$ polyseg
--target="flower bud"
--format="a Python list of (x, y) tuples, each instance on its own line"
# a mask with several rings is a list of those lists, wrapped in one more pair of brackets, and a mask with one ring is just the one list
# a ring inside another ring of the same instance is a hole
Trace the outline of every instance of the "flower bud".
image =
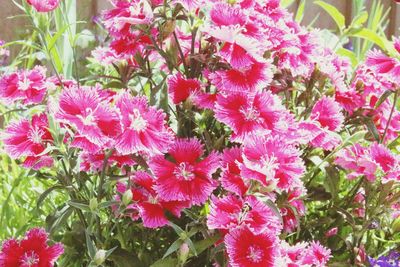
[(125, 206), (129, 205), (132, 200), (133, 196), (132, 191), (130, 190), (126, 190), (123, 195), (122, 198), (122, 202)]
[(180, 247), (179, 252), (179, 259), (181, 263), (185, 263), (188, 257), (189, 253), (189, 247), (187, 243), (183, 243)]
[(93, 262), (98, 266), (104, 263), (104, 262), (106, 258), (106, 251), (104, 250), (98, 250), (95, 255), (93, 261)]
[(96, 198), (92, 198), (91, 200), (90, 198), (89, 207), (91, 211), (95, 211), (98, 207), (98, 202)]

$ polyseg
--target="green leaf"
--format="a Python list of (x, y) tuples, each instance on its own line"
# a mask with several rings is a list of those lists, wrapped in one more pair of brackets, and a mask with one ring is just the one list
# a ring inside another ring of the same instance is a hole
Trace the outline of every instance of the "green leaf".
[(371, 30), (366, 28), (364, 28), (352, 34), (351, 36), (356, 37), (362, 38), (371, 42), (377, 45), (382, 49), (385, 51), (386, 51), (386, 42), (385, 38), (378, 35), (378, 34)]
[(178, 259), (172, 258), (168, 258), (164, 259), (161, 259), (152, 264), (150, 267), (174, 267), (178, 266)]
[(163, 256), (163, 259), (167, 258), (168, 256), (178, 250), (180, 247), (184, 242), (183, 240), (179, 239), (175, 241), (168, 249)]
[(295, 20), (296, 22), (300, 23), (302, 20), (304, 16), (304, 12), (305, 6), (306, 1), (304, 0), (302, 0), (300, 3), (296, 13)]
[(207, 249), (216, 243), (221, 237), (221, 236), (217, 234), (213, 236), (203, 240), (195, 242), (194, 245), (198, 254), (200, 254)]
[(322, 8), (330, 15), (337, 25), (340, 31), (342, 31), (345, 27), (345, 18), (343, 14), (334, 6), (324, 2), (325, 1), (315, 1), (314, 3), (318, 5)]
[(87, 230), (85, 230), (86, 242), (86, 244), (90, 258), (93, 259), (96, 253), (96, 249), (97, 250), (92, 240), (91, 239), (89, 234)]
[(368, 19), (368, 12), (364, 11), (363, 11), (359, 13), (353, 20), (351, 24), (351, 27), (359, 27), (363, 26), (363, 25)]
[(287, 8), (295, 2), (295, 0), (281, 0), (281, 1), (280, 3), (283, 8)]
[(358, 63), (358, 60), (356, 54), (354, 52), (344, 48), (340, 48), (335, 52), (339, 55), (342, 56), (349, 58), (353, 67), (356, 67)]
[(386, 90), (381, 96), (375, 105), (374, 109), (375, 107), (375, 109), (379, 108), (382, 103), (393, 93), (395, 93), (391, 90)]
[(111, 206), (119, 204), (121, 202), (115, 201), (105, 201), (107, 202), (103, 202), (98, 205), (98, 208), (101, 209), (107, 208)]
[(90, 209), (89, 205), (86, 204), (73, 201), (69, 201), (68, 204), (69, 205), (75, 208), (79, 209), (83, 211), (90, 211)]
[(39, 208), (40, 207), (42, 203), (49, 194), (55, 190), (60, 190), (64, 189), (64, 187), (60, 185), (56, 185), (54, 186), (53, 186), (45, 190), (39, 197), (37, 203), (37, 208)]
[(181, 234), (185, 232), (182, 228), (172, 222), (169, 222), (169, 224), (175, 231), (180, 237), (181, 235)]

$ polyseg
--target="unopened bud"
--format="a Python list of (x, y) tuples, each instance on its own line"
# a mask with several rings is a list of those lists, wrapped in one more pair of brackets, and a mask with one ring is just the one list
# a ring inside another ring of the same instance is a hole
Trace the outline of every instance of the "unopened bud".
[(392, 224), (392, 230), (395, 234), (396, 233), (400, 232), (400, 217), (399, 217), (395, 219)]
[(90, 198), (89, 207), (91, 211), (93, 211), (97, 210), (98, 206), (98, 202), (96, 198), (92, 198), (91, 200)]
[(104, 250), (98, 250), (95, 255), (94, 259), (93, 260), (94, 263), (98, 266), (104, 263), (104, 262), (106, 258), (106, 251)]
[(185, 263), (188, 257), (189, 253), (190, 250), (188, 245), (187, 243), (183, 243), (180, 247), (179, 252), (179, 259), (182, 264)]
[(129, 205), (132, 200), (133, 196), (132, 191), (128, 189), (128, 190), (125, 191), (122, 197), (122, 202), (125, 206)]

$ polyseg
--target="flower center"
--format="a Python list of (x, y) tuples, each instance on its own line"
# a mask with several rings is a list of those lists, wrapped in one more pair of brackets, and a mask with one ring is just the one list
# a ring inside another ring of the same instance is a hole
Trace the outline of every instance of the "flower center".
[(253, 245), (249, 247), (247, 255), (247, 259), (254, 263), (260, 263), (263, 258), (263, 254), (264, 254), (262, 250), (259, 246)]
[(39, 262), (39, 258), (37, 254), (33, 251), (28, 251), (30, 252), (26, 252), (22, 257), (20, 263), (21, 263), (21, 267), (30, 267), (38, 264)]
[(193, 166), (190, 165), (190, 164), (183, 162), (182, 161), (175, 169), (174, 174), (179, 180), (183, 180), (188, 181), (193, 180), (195, 176), (193, 172), (194, 170)]
[(43, 130), (39, 128), (36, 127), (34, 128), (30, 131), (30, 141), (31, 139), (33, 143), (40, 144), (42, 141)]
[(245, 109), (246, 108), (242, 108), (240, 111), (244, 116), (246, 121), (257, 121), (259, 119), (260, 113), (253, 107), (252, 107)]
[(130, 128), (136, 131), (143, 131), (147, 126), (147, 122), (141, 115), (139, 110), (138, 109), (134, 109), (132, 114), (129, 116), (131, 121), (131, 123)]
[(95, 118), (93, 114), (95, 112), (90, 108), (86, 108), (85, 112), (86, 114), (86, 116), (78, 115), (77, 116), (82, 122), (85, 126), (90, 126), (95, 125)]
[(263, 157), (261, 161), (262, 165), (260, 172), (267, 176), (265, 177), (267, 178), (274, 178), (275, 176), (276, 170), (278, 169), (279, 165), (279, 164), (276, 157), (273, 155), (269, 155), (271, 156), (267, 156)]
[(31, 85), (31, 81), (26, 77), (24, 77), (24, 80), (18, 82), (18, 85), (20, 90), (24, 90), (24, 91), (29, 89)]

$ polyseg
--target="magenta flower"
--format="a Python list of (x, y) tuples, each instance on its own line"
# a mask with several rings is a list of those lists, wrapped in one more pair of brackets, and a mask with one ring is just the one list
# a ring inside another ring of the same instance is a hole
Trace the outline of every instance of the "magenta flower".
[(156, 182), (154, 178), (150, 174), (143, 171), (139, 171), (135, 173), (129, 189), (123, 184), (118, 184), (117, 188), (119, 193), (122, 194), (127, 190), (131, 190), (133, 196), (132, 203), (128, 207), (128, 211), (134, 221), (141, 218), (145, 227), (152, 228), (156, 228), (168, 225), (169, 222), (166, 216), (167, 211), (179, 218), (182, 210), (189, 207), (189, 201), (163, 201), (159, 196), (155, 190)]
[(198, 80), (194, 79), (185, 79), (180, 72), (168, 79), (168, 92), (170, 95), (174, 104), (178, 104), (184, 101), (188, 98), (193, 94), (200, 90), (200, 83)]
[(331, 255), (331, 251), (328, 249), (324, 247), (318, 242), (312, 241), (308, 247), (307, 248), (301, 262), (304, 265), (310, 265), (320, 267), (325, 267), (327, 264)]
[(122, 119), (122, 126), (123, 130), (121, 135), (117, 139), (115, 147), (119, 153), (124, 155), (142, 152), (152, 155), (161, 154), (167, 151), (173, 139), (173, 133), (166, 127), (165, 114), (163, 111), (150, 106), (149, 105), (145, 97), (133, 97), (127, 93), (121, 93), (116, 101), (116, 105), (120, 112)]
[(27, 0), (28, 4), (29, 4), (35, 8), (37, 12), (48, 12), (52, 11), (57, 8), (60, 2), (60, 0)]
[(101, 146), (108, 145), (120, 134), (121, 130), (120, 119), (117, 111), (110, 107), (106, 101), (102, 99), (98, 89), (93, 87), (79, 86), (81, 87), (74, 87), (63, 91), (60, 97), (58, 110), (56, 112), (55, 116), (59, 121), (75, 128), (79, 135), (83, 136), (94, 145)]
[(218, 96), (215, 108), (215, 117), (220, 121), (226, 124), (233, 130), (232, 139), (233, 141), (242, 142), (250, 135), (261, 135), (269, 132), (275, 134), (287, 130), (282, 128), (285, 124), (284, 122), (286, 109), (282, 106), (278, 97), (268, 92), (257, 93), (253, 96), (243, 92), (239, 93), (229, 94), (225, 97), (221, 95)]
[(4, 76), (0, 78), (0, 98), (3, 99), (6, 104), (11, 104), (17, 101), (22, 101), (22, 103), (26, 105), (33, 104), (37, 104), (42, 102), (45, 96), (48, 89), (55, 87), (54, 83), (46, 80), (46, 68), (41, 66), (37, 66), (31, 70), (21, 70)]
[(238, 226), (245, 224), (255, 233), (260, 233), (268, 230), (269, 233), (279, 234), (282, 228), (281, 224), (275, 213), (271, 209), (271, 208), (253, 196), (248, 196), (242, 199), (233, 195), (229, 195), (222, 198), (213, 197), (211, 203), (210, 212), (207, 219), (207, 225), (209, 229), (222, 229), (229, 230)]
[(243, 150), (243, 163), (241, 166), (241, 173), (244, 178), (259, 181), (262, 185), (274, 187), (276, 184), (279, 189), (288, 191), (290, 189), (301, 187), (302, 183), (300, 179), (305, 170), (304, 163), (300, 157), (300, 152), (294, 145), (285, 143), (285, 141), (278, 137), (259, 137), (255, 136), (246, 139)]
[(238, 147), (234, 147), (232, 148), (228, 148), (223, 151), (222, 158), (222, 172), (220, 180), (223, 187), (225, 189), (240, 196), (244, 196), (248, 189), (249, 185), (248, 181), (244, 181), (240, 173), (240, 166), (243, 162), (242, 155), (242, 149)]
[(36, 170), (44, 167), (48, 167), (52, 166), (53, 162), (52, 158), (47, 154), (42, 154), (45, 150), (48, 144), (52, 143), (53, 139), (48, 129), (48, 120), (46, 115), (42, 113), (38, 115), (34, 115), (31, 121), (22, 118), (20, 121), (10, 123), (5, 130), (3, 140), (5, 147), (5, 149), (9, 156), (15, 159), (25, 157), (24, 164), (25, 168), (32, 168)]
[(270, 233), (269, 232), (265, 233), (256, 234), (246, 226), (241, 226), (229, 232), (225, 237), (225, 244), (229, 260), (230, 267), (259, 267), (274, 266), (275, 260), (279, 252), (277, 244), (277, 237)]
[(324, 96), (314, 105), (311, 114), (311, 120), (317, 121), (324, 128), (326, 128), (331, 131), (337, 131), (341, 129), (344, 120), (344, 116), (341, 112), (341, 108), (338, 103), (331, 98)]
[(220, 164), (218, 155), (214, 153), (202, 159), (201, 158), (204, 153), (203, 147), (197, 139), (178, 139), (168, 150), (170, 160), (160, 155), (153, 158), (150, 163), (150, 167), (155, 175), (157, 182), (156, 190), (162, 199), (166, 201), (190, 201), (190, 205), (199, 205), (204, 203), (215, 189), (217, 185), (216, 181), (212, 179), (212, 174), (216, 171)]
[(252, 63), (247, 66), (239, 68), (234, 68), (227, 70), (219, 70), (214, 73), (210, 75), (211, 82), (216, 86), (218, 90), (228, 93), (235, 92), (251, 92), (260, 91), (268, 86), (272, 80), (273, 73), (271, 69), (271, 65), (268, 63)]
[(64, 252), (63, 246), (61, 243), (57, 243), (51, 246), (48, 245), (48, 235), (44, 229), (40, 228), (34, 228), (27, 232), (22, 240), (9, 239), (4, 242), (0, 254), (0, 267), (52, 267), (61, 254)]

